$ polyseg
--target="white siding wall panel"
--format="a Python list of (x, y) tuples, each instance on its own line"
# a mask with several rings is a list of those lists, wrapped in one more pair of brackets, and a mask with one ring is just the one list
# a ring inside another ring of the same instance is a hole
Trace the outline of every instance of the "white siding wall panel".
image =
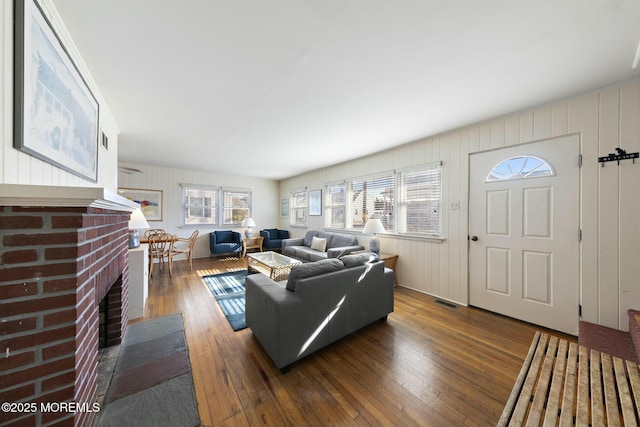
[(552, 106), (552, 124), (551, 122), (552, 130), (551, 128), (552, 135), (559, 135), (568, 134), (568, 103), (564, 102)]
[(534, 117), (533, 140), (540, 140), (550, 138), (552, 135), (551, 131), (552, 125), (552, 120), (551, 107), (546, 107), (534, 111)]
[[(600, 265), (599, 274), (599, 297), (600, 312), (598, 323), (612, 327), (618, 327), (619, 273), (618, 269), (619, 255), (619, 193), (618, 195), (620, 169), (615, 161), (600, 168), (599, 176), (599, 188), (605, 191), (600, 192), (599, 211), (599, 252), (598, 256)], [(613, 88), (602, 92), (600, 99), (600, 142), (599, 152), (600, 156), (615, 152), (615, 148), (619, 146), (619, 88)]]
[[(298, 186), (320, 187), (324, 182), (373, 173), (377, 170), (399, 169), (415, 165), (420, 159), (424, 163), (441, 160), (443, 164), (443, 229), (446, 239), (441, 243), (387, 236), (380, 240), (384, 251), (398, 253), (397, 276), (401, 285), (463, 304), (468, 304), (468, 177), (469, 153), (573, 133), (580, 133), (583, 166), (581, 172), (581, 223), (584, 235), (581, 243), (580, 290), (583, 319), (627, 330), (625, 310), (630, 307), (640, 308), (640, 283), (633, 269), (640, 259), (638, 244), (640, 240), (640, 162), (621, 164), (620, 168), (613, 162), (601, 169), (597, 162), (598, 156), (607, 154), (619, 146), (630, 151), (640, 151), (640, 79), (630, 82), (510, 115), (427, 138), (378, 154), (324, 169), (322, 175), (313, 172), (281, 181), (281, 196), (288, 196), (288, 189)], [(459, 211), (449, 209), (451, 201), (460, 201)], [(364, 235), (360, 240), (365, 244), (369, 241)], [(306, 230), (297, 230), (302, 236)]]
[[(638, 268), (640, 260), (640, 161), (636, 161), (634, 165), (631, 161), (623, 161), (620, 166), (619, 183), (620, 210), (619, 275), (620, 284), (619, 303), (619, 320), (621, 327), (628, 326), (628, 319), (626, 311), (630, 308), (638, 309), (640, 305), (640, 272)], [(640, 152), (640, 84), (621, 90), (620, 97), (620, 147), (629, 152)]]
[(583, 164), (581, 171), (581, 224), (583, 232), (581, 246), (581, 269), (580, 273), (581, 283), (580, 295), (583, 319), (593, 323), (598, 323), (598, 273), (599, 269), (598, 260), (598, 204), (599, 196), (598, 175), (600, 171), (597, 161), (598, 155), (598, 135), (599, 131), (598, 116), (599, 94), (588, 94), (569, 101), (568, 116), (568, 133), (580, 133)]

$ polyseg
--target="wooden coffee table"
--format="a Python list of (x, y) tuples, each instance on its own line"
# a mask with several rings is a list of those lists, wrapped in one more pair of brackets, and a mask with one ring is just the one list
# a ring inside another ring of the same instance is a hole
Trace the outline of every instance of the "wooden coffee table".
[(301, 261), (283, 255), (272, 251), (267, 252), (251, 253), (247, 254), (248, 266), (247, 265), (248, 273), (258, 272), (266, 275), (275, 281), (278, 281), (287, 279), (293, 266), (302, 264)]

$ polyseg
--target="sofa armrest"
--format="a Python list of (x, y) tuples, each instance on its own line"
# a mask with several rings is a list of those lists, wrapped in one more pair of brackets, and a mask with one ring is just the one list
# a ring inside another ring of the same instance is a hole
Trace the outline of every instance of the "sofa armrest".
[(353, 245), (355, 246), (350, 246), (331, 248), (327, 250), (327, 257), (330, 258), (338, 258), (344, 255), (347, 255), (354, 251), (363, 250), (364, 250), (364, 246), (359, 246)]
[(282, 242), (282, 247), (283, 249), (288, 246), (302, 246), (303, 244), (303, 238), (291, 238), (289, 239), (283, 239)]
[(284, 287), (263, 274), (253, 274), (246, 277), (246, 292), (245, 296), (246, 306), (245, 316), (247, 325), (279, 369), (286, 367), (296, 360), (299, 347), (300, 335), (309, 336), (309, 332), (299, 330), (300, 324), (299, 319), (303, 319), (307, 310), (302, 302), (299, 294), (289, 291)]

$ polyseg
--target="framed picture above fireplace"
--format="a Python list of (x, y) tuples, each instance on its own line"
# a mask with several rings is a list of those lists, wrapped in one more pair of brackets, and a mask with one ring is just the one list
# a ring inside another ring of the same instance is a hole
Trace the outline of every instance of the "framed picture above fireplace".
[(37, 2), (33, 0), (15, 0), (14, 110), (14, 148), (92, 182), (97, 182), (98, 166), (98, 153), (99, 105), (84, 78)]

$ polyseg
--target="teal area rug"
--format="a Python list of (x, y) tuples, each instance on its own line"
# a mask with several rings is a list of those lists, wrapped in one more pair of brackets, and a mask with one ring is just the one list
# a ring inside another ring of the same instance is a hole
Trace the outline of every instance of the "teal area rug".
[(246, 270), (242, 270), (212, 275), (203, 276), (204, 281), (218, 303), (234, 331), (245, 329), (247, 327), (245, 317), (245, 279), (247, 274)]

